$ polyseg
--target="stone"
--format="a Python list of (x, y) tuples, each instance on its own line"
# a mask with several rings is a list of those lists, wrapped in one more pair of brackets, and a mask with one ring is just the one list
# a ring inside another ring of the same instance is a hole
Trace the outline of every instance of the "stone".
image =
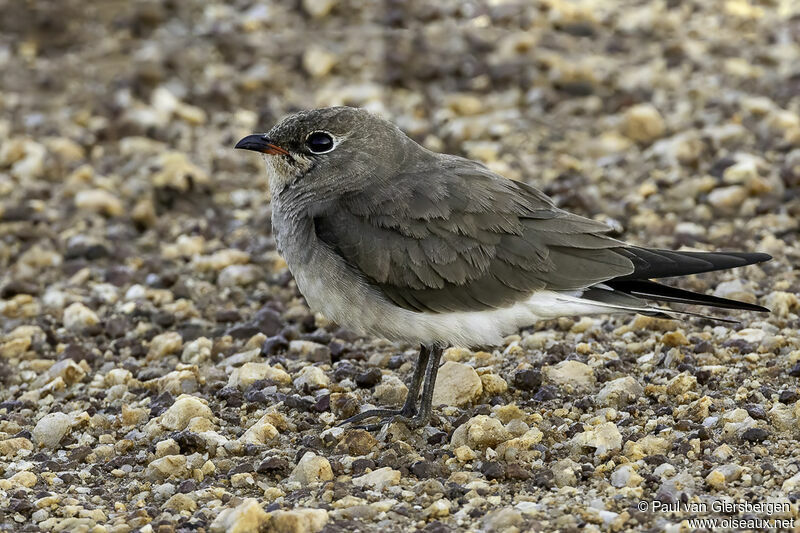
[(622, 436), (616, 426), (613, 422), (606, 422), (576, 434), (572, 439), (572, 443), (575, 449), (579, 451), (584, 448), (595, 448), (595, 455), (599, 458), (604, 458), (620, 450), (622, 446)]
[(85, 152), (82, 146), (69, 138), (63, 137), (53, 137), (45, 139), (45, 144), (49, 152), (65, 163), (79, 163), (85, 156)]
[(316, 533), (322, 530), (328, 522), (328, 512), (322, 509), (296, 508), (291, 510), (281, 510), (275, 511), (269, 514), (266, 531), (269, 533)]
[(647, 435), (638, 440), (637, 442), (644, 454), (648, 456), (655, 455), (664, 455), (668, 453), (671, 447), (671, 441), (665, 438), (652, 435)]
[(683, 330), (678, 329), (670, 332), (665, 333), (661, 338), (661, 341), (668, 346), (675, 347), (680, 346), (684, 346), (690, 344), (683, 331)]
[(401, 477), (401, 473), (389, 467), (385, 467), (374, 470), (374, 471), (352, 479), (353, 485), (360, 488), (368, 488), (381, 492), (385, 487), (399, 484)]
[(714, 296), (739, 300), (751, 303), (755, 303), (756, 298), (752, 291), (751, 284), (739, 278), (738, 278), (722, 282), (717, 285), (713, 293)]
[(264, 529), (269, 520), (269, 516), (263, 509), (256, 498), (247, 498), (243, 502), (233, 509), (226, 509), (220, 513), (210, 526), (210, 532), (215, 533), (251, 533), (260, 531)]
[(159, 418), (160, 425), (165, 428), (178, 431), (186, 429), (192, 419), (198, 417), (212, 421), (214, 416), (211, 410), (205, 402), (199, 398), (186, 394), (182, 394), (176, 400)]
[(431, 505), (424, 509), (423, 514), (426, 516), (433, 518), (439, 518), (449, 516), (450, 512), (450, 502), (444, 498), (440, 498), (432, 503)]
[(241, 472), (232, 475), (230, 479), (232, 487), (237, 488), (241, 488), (250, 487), (255, 484), (255, 480), (252, 473), (248, 472)]
[(769, 438), (769, 432), (762, 428), (752, 427), (744, 429), (741, 433), (741, 439), (748, 442), (759, 443), (764, 441)]
[(618, 467), (611, 475), (611, 483), (615, 488), (632, 487), (638, 487), (645, 479), (637, 473), (634, 466), (630, 464), (625, 464)]
[(323, 78), (329, 74), (338, 61), (338, 57), (328, 49), (320, 46), (312, 45), (307, 48), (304, 53), (302, 59), (302, 65), (304, 70), (313, 78)]
[(328, 460), (311, 452), (306, 452), (300, 460), (290, 476), (292, 480), (296, 481), (305, 486), (325, 481), (329, 481), (333, 479), (333, 474), (331, 466)]
[(186, 511), (192, 513), (197, 510), (197, 504), (188, 494), (178, 493), (173, 495), (163, 504), (162, 509), (173, 511), (179, 513)]
[(770, 114), (768, 121), (770, 127), (782, 133), (784, 141), (796, 146), (800, 146), (800, 115), (793, 111), (789, 110), (773, 110)]
[(329, 14), (339, 1), (337, 0), (302, 0), (302, 7), (308, 14), (315, 18), (322, 18)]
[(378, 445), (377, 439), (369, 432), (362, 429), (355, 428), (346, 431), (340, 442), (338, 447), (352, 456), (363, 456), (375, 450)]
[(200, 337), (185, 344), (181, 356), (181, 361), (188, 364), (198, 364), (210, 359), (213, 346), (213, 342), (209, 339), (205, 337)]
[(0, 164), (4, 165), (11, 165), (11, 175), (23, 181), (31, 181), (40, 177), (44, 172), (44, 165), (46, 153), (45, 147), (41, 144), (26, 138), (16, 138), (4, 142), (0, 148)]
[(183, 341), (181, 335), (176, 332), (167, 332), (157, 335), (151, 340), (147, 357), (150, 360), (157, 360), (180, 351), (183, 345)]
[(174, 439), (170, 438), (158, 442), (155, 447), (155, 452), (157, 459), (168, 455), (175, 455), (180, 454), (180, 447)]
[(124, 212), (124, 207), (122, 203), (118, 198), (108, 191), (101, 189), (78, 191), (75, 197), (75, 204), (78, 209), (96, 212), (110, 216), (121, 216)]
[(577, 481), (576, 471), (580, 471), (581, 469), (580, 465), (570, 459), (566, 458), (556, 462), (552, 468), (555, 483), (559, 487), (571, 487), (576, 485)]
[(667, 393), (671, 396), (676, 396), (681, 395), (696, 389), (697, 385), (697, 381), (696, 377), (685, 372), (681, 373), (673, 378), (667, 383), (666, 388)]
[[(509, 432), (516, 437), (520, 436), (530, 430), (530, 426), (526, 423), (520, 418), (516, 418), (506, 421), (505, 425)], [(505, 421), (503, 417), (496, 410), (495, 412), (496, 416), (502, 421)]]
[(508, 389), (508, 384), (505, 379), (498, 375), (493, 373), (485, 373), (480, 375), (480, 379), (482, 384), (483, 394), (488, 397), (496, 396), (505, 393)]
[(311, 390), (328, 387), (329, 383), (329, 378), (321, 368), (317, 366), (310, 365), (302, 368), (293, 382), (296, 389), (301, 390), (307, 388)]
[(402, 380), (392, 375), (386, 375), (378, 385), (374, 388), (373, 397), (382, 405), (398, 405), (404, 402), (408, 393), (408, 389)]
[(519, 527), (523, 525), (522, 513), (518, 510), (510, 507), (500, 509), (491, 511), (486, 514), (482, 520), (482, 526), (481, 530), (490, 533), (498, 533), (510, 531), (519, 531)]
[(722, 461), (726, 461), (730, 459), (734, 454), (733, 449), (727, 444), (722, 444), (715, 449), (712, 453), (713, 457)]
[(587, 391), (591, 389), (595, 382), (595, 378), (593, 369), (584, 363), (573, 360), (565, 360), (553, 366), (544, 367), (544, 372), (548, 379), (568, 391)]
[[(526, 391), (535, 391), (542, 385), (542, 372), (538, 369), (524, 369), (517, 372), (513, 375), (513, 384), (518, 389)], [(531, 339), (533, 335), (526, 338)]]
[(382, 381), (382, 373), (380, 369), (376, 367), (372, 367), (366, 371), (358, 374), (355, 377), (355, 383), (360, 388), (371, 388), (373, 387)]
[(200, 185), (209, 185), (210, 179), (207, 173), (201, 168), (189, 161), (188, 157), (185, 153), (176, 151), (165, 151), (159, 155), (158, 160), (160, 170), (151, 175), (151, 181), (154, 186), (158, 188), (164, 188), (168, 187), (178, 191), (185, 192), (191, 188)]
[(477, 455), (473, 449), (466, 445), (462, 445), (457, 447), (453, 450), (456, 458), (461, 462), (467, 462), (475, 460), (477, 457)]
[[(498, 457), (503, 459), (508, 462), (512, 462), (518, 460), (524, 452), (531, 450), (534, 446), (542, 441), (544, 435), (539, 429), (534, 427), (526, 430), (520, 435), (497, 445), (496, 449)], [(509, 423), (507, 429), (513, 428), (513, 424)]]
[(244, 390), (256, 381), (265, 379), (281, 385), (288, 385), (292, 383), (290, 375), (280, 368), (273, 367), (266, 363), (246, 363), (232, 371), (228, 382), (228, 386), (235, 387)]
[(476, 95), (464, 93), (450, 95), (447, 99), (446, 104), (449, 109), (457, 115), (463, 116), (478, 115), (484, 108), (484, 100)]
[(76, 332), (80, 332), (86, 328), (93, 326), (99, 323), (99, 319), (96, 313), (81, 303), (77, 302), (72, 304), (64, 310), (63, 319), (64, 328)]
[(126, 384), (133, 378), (132, 374), (129, 370), (121, 368), (115, 368), (108, 371), (104, 379), (104, 384), (109, 387)]
[(737, 208), (743, 203), (748, 196), (748, 192), (745, 187), (738, 185), (716, 188), (708, 194), (708, 203), (717, 209), (730, 210)]
[(785, 494), (796, 493), (800, 488), (800, 472), (799, 472), (784, 481), (781, 487), (781, 491)]
[(706, 477), (705, 480), (708, 485), (717, 490), (721, 490), (725, 488), (728, 483), (738, 480), (741, 476), (744, 470), (741, 466), (734, 464), (726, 464), (715, 467)]
[(22, 437), (14, 437), (16, 438), (11, 438), (0, 441), (0, 456), (2, 456), (9, 460), (15, 457), (19, 450), (23, 450), (32, 451), (34, 447), (32, 442), (28, 438)]
[(794, 294), (782, 291), (774, 291), (765, 296), (765, 306), (771, 309), (772, 314), (785, 319), (791, 311), (796, 312), (800, 309), (800, 299)]
[(174, 243), (162, 245), (162, 255), (167, 258), (172, 259), (180, 257), (191, 258), (200, 255), (204, 251), (205, 245), (205, 238), (200, 235), (191, 236), (184, 234), (180, 234)]
[(758, 179), (758, 169), (760, 158), (748, 155), (738, 159), (740, 160), (728, 167), (723, 172), (723, 181), (728, 184), (745, 184), (754, 179)]
[(246, 351), (239, 352), (224, 359), (218, 363), (221, 366), (226, 368), (242, 366), (247, 363), (259, 362), (261, 360), (260, 353), (260, 349), (254, 347), (244, 350)]
[(743, 340), (748, 343), (759, 344), (763, 341), (767, 334), (765, 330), (753, 328), (745, 328), (741, 330), (736, 332), (729, 337), (732, 339), (739, 339)]
[(244, 444), (249, 444), (264, 445), (273, 439), (279, 436), (279, 432), (275, 426), (271, 423), (272, 417), (270, 413), (263, 416), (240, 437), (238, 440)]
[(55, 448), (71, 428), (72, 420), (70, 416), (64, 413), (57, 412), (48, 414), (41, 418), (37, 423), (32, 433), (34, 441), (40, 446), (48, 448)]
[(147, 465), (146, 474), (149, 479), (158, 481), (170, 478), (184, 478), (189, 474), (187, 456), (180, 454), (168, 455), (153, 460)]
[(472, 418), (457, 428), (453, 433), (451, 440), (451, 445), (455, 448), (466, 445), (474, 449), (484, 449), (488, 447), (495, 447), (511, 438), (510, 432), (505, 428), (500, 420), (496, 418), (492, 418), (486, 415), (479, 415)]
[(43, 375), (45, 383), (57, 378), (61, 378), (65, 384), (69, 386), (82, 381), (86, 375), (86, 372), (83, 367), (71, 359), (64, 359), (57, 362), (48, 369), (47, 373)]
[(639, 104), (630, 107), (625, 113), (623, 119), (622, 132), (629, 138), (637, 142), (645, 143), (649, 143), (663, 136), (665, 132), (665, 126), (663, 118), (657, 109), (652, 104)]
[(23, 356), (28, 351), (31, 346), (31, 338), (21, 338), (12, 338), (8, 339), (0, 345), (0, 356), (7, 359), (18, 358)]
[(706, 477), (705, 480), (708, 485), (715, 489), (720, 490), (725, 487), (726, 482), (724, 474), (717, 469), (713, 469)]
[(442, 361), (450, 361), (459, 362), (464, 361), (470, 359), (472, 352), (466, 348), (458, 347), (451, 347), (444, 350), (442, 357)]
[(289, 352), (298, 355), (304, 360), (312, 362), (330, 362), (331, 360), (330, 347), (312, 341), (300, 340), (294, 340), (289, 343)]
[(225, 267), (219, 274), (217, 278), (217, 284), (221, 287), (229, 287), (246, 286), (256, 282), (263, 277), (259, 268), (254, 265), (244, 265), (236, 264)]
[(787, 431), (793, 428), (798, 422), (795, 416), (794, 409), (778, 402), (776, 402), (767, 414), (772, 425), (779, 431)]
[(447, 361), (440, 367), (433, 395), (433, 405), (463, 406), (478, 401), (483, 391), (483, 386), (480, 378), (475, 370), (470, 366), (452, 361)]
[(630, 376), (626, 376), (607, 382), (596, 396), (597, 402), (601, 405), (612, 406), (619, 408), (635, 402), (644, 392), (643, 388), (636, 379)]
[(31, 488), (36, 485), (38, 478), (33, 472), (27, 471), (22, 471), (15, 474), (9, 478), (0, 480), (0, 490), (8, 491), (17, 488)]
[(240, 264), (247, 264), (250, 260), (250, 254), (244, 251), (236, 249), (223, 249), (208, 255), (195, 256), (191, 263), (194, 268), (201, 272), (219, 272), (231, 265)]

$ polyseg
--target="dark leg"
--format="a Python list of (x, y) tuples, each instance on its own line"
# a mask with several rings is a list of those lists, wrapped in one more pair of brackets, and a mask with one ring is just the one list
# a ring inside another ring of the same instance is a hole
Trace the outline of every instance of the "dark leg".
[[(393, 420), (400, 420), (406, 422), (411, 427), (420, 427), (430, 419), (431, 411), (431, 400), (440, 358), (442, 353), (442, 348), (435, 346), (431, 348), (422, 345), (420, 351), (414, 373), (404, 405), (401, 409), (376, 409), (365, 411), (343, 421), (340, 425), (356, 423), (368, 418), (376, 417), (381, 419), (380, 423), (364, 426), (365, 429), (372, 430), (378, 429)], [(416, 405), (420, 387), (424, 376), (425, 378), (421, 409), (418, 414)]]
[(404, 416), (413, 416), (417, 414), (417, 402), (420, 390), (431, 353), (431, 349), (425, 345), (421, 345), (420, 350), (411, 383), (408, 392), (407, 397), (401, 410), (400, 414)]
[(441, 346), (434, 346), (431, 350), (431, 354), (428, 361), (425, 381), (420, 408), (418, 415), (413, 419), (406, 422), (410, 427), (420, 427), (426, 425), (430, 420), (432, 413), (432, 399), (439, 368), (439, 364), (443, 349)]

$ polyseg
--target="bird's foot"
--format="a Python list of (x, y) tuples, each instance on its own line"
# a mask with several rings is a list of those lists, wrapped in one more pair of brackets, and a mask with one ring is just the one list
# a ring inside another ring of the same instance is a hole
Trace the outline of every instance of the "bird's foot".
[(343, 421), (338, 425), (354, 424), (370, 418), (380, 418), (379, 422), (372, 424), (358, 425), (353, 427), (370, 431), (376, 431), (393, 422), (401, 422), (411, 429), (416, 429), (425, 425), (430, 421), (431, 416), (429, 412), (427, 416), (421, 413), (417, 414), (414, 410), (404, 408), (402, 409), (374, 409), (365, 411)]

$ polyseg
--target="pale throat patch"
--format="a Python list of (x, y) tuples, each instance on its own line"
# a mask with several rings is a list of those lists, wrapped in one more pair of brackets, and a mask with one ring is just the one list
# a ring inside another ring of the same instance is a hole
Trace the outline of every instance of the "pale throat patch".
[(286, 185), (304, 174), (311, 165), (311, 161), (304, 157), (300, 157), (292, 156), (295, 164), (290, 164), (284, 156), (278, 156), (267, 154), (261, 154), (265, 164), (269, 182), (270, 190), (274, 192), (280, 190)]

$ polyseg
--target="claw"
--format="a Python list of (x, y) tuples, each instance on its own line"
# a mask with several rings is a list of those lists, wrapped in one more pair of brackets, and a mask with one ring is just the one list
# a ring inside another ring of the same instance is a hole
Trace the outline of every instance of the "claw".
[[(422, 345), (420, 349), (420, 354), (405, 403), (401, 409), (372, 409), (357, 414), (339, 423), (337, 427), (357, 423), (369, 418), (379, 418), (380, 422), (373, 424), (366, 424), (353, 427), (370, 431), (377, 431), (393, 422), (402, 422), (411, 429), (416, 429), (427, 425), (431, 417), (431, 404), (438, 366), (442, 353), (442, 347), (435, 345), (431, 347)], [(421, 407), (417, 408), (417, 399), (423, 376), (425, 376)]]
[(347, 424), (351, 424), (368, 418), (377, 417), (382, 420), (374, 424), (369, 424), (352, 426), (357, 429), (363, 429), (367, 431), (377, 431), (389, 424), (395, 422), (401, 422), (411, 429), (416, 429), (427, 424), (430, 419), (430, 415), (426, 416), (418, 415), (409, 416), (402, 410), (375, 409), (363, 412), (356, 415), (345, 420), (337, 425), (340, 427)]
[[(383, 419), (390, 419), (402, 413), (402, 410), (380, 409), (372, 409), (357, 414), (345, 420), (338, 424), (339, 427), (349, 424), (353, 424), (369, 418), (377, 417)], [(365, 426), (354, 426), (357, 427), (367, 427)]]

